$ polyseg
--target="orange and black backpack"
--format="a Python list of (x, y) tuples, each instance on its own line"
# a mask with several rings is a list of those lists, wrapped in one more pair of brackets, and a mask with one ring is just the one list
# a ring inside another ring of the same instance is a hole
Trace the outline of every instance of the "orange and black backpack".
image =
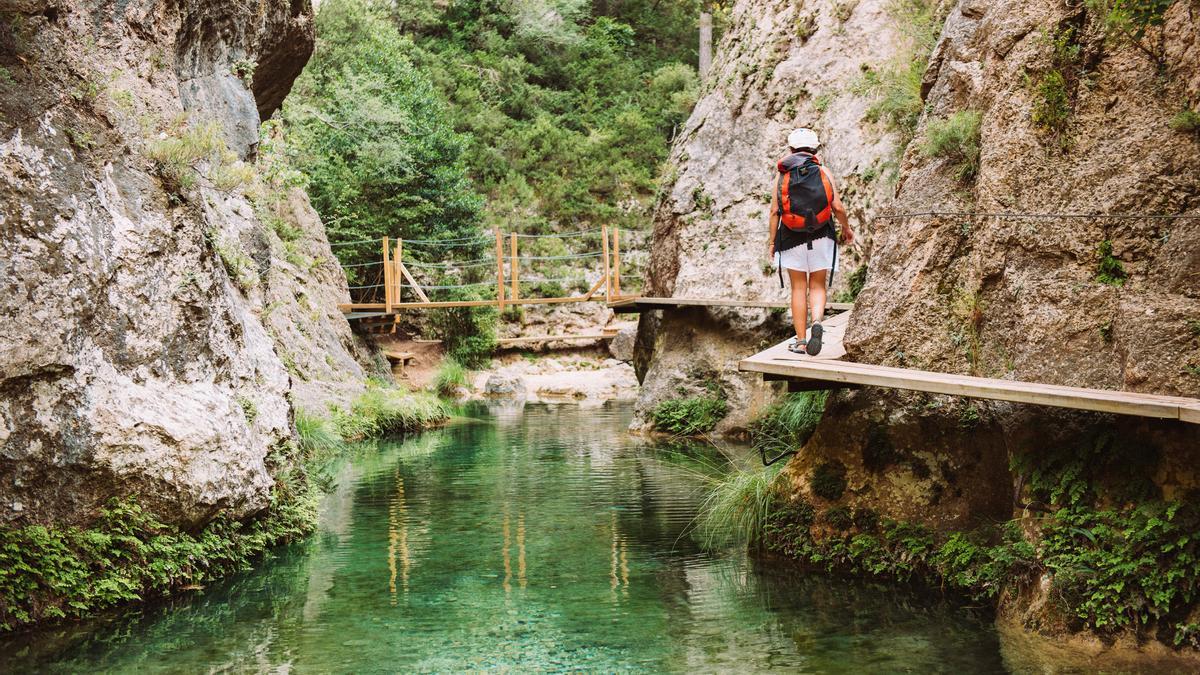
[[(785, 156), (777, 165), (780, 175), (777, 198), (781, 227), (776, 228), (775, 250), (780, 253), (800, 245), (806, 245), (811, 250), (813, 241), (827, 237), (834, 240), (833, 266), (827, 280), (831, 285), (836, 267), (837, 251), (832, 206), (834, 195), (833, 186), (816, 155), (800, 152)], [(779, 267), (780, 286), (783, 287), (782, 263)]]
[(833, 186), (822, 169), (818, 157), (807, 153), (794, 153), (779, 161), (778, 170), (782, 175), (779, 184), (778, 203), (780, 222), (790, 230), (815, 235), (832, 222)]

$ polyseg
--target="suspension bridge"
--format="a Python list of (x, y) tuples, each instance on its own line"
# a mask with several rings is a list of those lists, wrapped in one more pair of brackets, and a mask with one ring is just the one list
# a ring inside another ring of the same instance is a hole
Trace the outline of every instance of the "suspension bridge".
[[(722, 298), (649, 297), (622, 291), (621, 229), (605, 227), (565, 234), (505, 234), (496, 229), (489, 235), (437, 240), (378, 239), (336, 243), (332, 246), (379, 245), (379, 259), (346, 265), (352, 302), (338, 306), (349, 320), (396, 322), (401, 311), (453, 307), (493, 306), (502, 310), (515, 305), (603, 302), (618, 313), (705, 308), (787, 309), (787, 302)], [(785, 380), (791, 392), (871, 386), (1175, 420), (1200, 425), (1200, 399), (1137, 392), (1071, 387), (1036, 382), (978, 377), (845, 361), (842, 339), (854, 312), (852, 303), (829, 303), (827, 310), (837, 313), (827, 321), (826, 347), (819, 357), (790, 353), (786, 341), (739, 361), (739, 371), (761, 374), (765, 380)], [(880, 215), (877, 219), (925, 217), (1026, 219), (1030, 220), (1127, 219), (1138, 218), (1147, 220), (1200, 219), (1200, 215), (1158, 216), (1151, 215), (1035, 214), (1006, 213), (990, 214), (927, 211), (919, 213)], [(600, 241), (577, 253), (546, 253), (536, 244), (540, 239), (598, 237)], [(522, 279), (538, 263), (574, 267), (580, 263), (593, 265), (591, 282), (577, 267), (575, 277), (547, 278), (541, 273)], [(493, 253), (459, 261), (449, 259), (449, 251), (456, 248)], [(472, 297), (436, 299), (437, 293), (466, 294)], [(547, 341), (547, 336), (516, 339), (520, 341)], [(560, 291), (571, 287), (577, 293), (547, 293), (548, 289)], [(437, 252), (438, 261), (418, 259), (433, 257), (429, 249)], [(522, 242), (526, 242), (527, 253), (521, 254)]]

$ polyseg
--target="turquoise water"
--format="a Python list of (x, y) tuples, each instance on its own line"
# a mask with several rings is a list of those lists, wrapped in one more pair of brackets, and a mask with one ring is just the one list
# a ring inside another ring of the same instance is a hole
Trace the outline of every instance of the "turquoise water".
[(164, 604), (128, 610), (105, 619), (0, 641), (0, 672), (444, 672), (469, 670), (741, 672), (1003, 672), (999, 641), (989, 622), (933, 598), (756, 563), (737, 549), (705, 553), (689, 534), (697, 503), (697, 482), (687, 460), (625, 434), (630, 407), (611, 404), (599, 409), (536, 406), (476, 412), (477, 419), (406, 440), (364, 449), (343, 467), (323, 509), (320, 533), (308, 541), (277, 552), (257, 569)]

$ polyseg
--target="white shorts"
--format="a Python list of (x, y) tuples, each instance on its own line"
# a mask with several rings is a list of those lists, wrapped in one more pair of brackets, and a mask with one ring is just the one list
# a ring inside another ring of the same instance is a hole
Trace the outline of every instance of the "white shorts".
[(811, 251), (805, 243), (781, 252), (777, 253), (776, 264), (784, 269), (805, 272), (812, 272), (834, 268), (834, 256), (835, 242), (833, 238), (825, 237), (812, 241)]

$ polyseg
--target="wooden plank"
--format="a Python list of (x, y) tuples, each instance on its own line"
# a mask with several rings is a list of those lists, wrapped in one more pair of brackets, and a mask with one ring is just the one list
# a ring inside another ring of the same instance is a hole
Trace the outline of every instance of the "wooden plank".
[(590, 300), (593, 296), (605, 282), (606, 280), (602, 274), (600, 279), (594, 284), (586, 294), (586, 295), (581, 298), (581, 301), (586, 301)]
[(602, 225), (602, 245), (603, 249), (602, 254), (604, 268), (603, 272), (605, 283), (605, 298), (606, 302), (612, 303), (612, 287), (610, 274), (609, 243), (607, 225)]
[(409, 283), (422, 302), (430, 302), (429, 298), (407, 269), (407, 267), (400, 262), (396, 262), (405, 280), (406, 279)]
[(511, 260), (510, 264), (511, 284), (511, 300), (517, 300), (519, 296), (518, 287), (519, 264), (518, 251), (518, 240), (517, 233), (513, 232), (510, 235)]
[[(616, 311), (635, 312), (664, 307), (671, 308), (696, 306), (711, 307), (726, 307), (772, 309), (789, 309), (789, 303), (776, 301), (742, 300), (733, 300), (713, 298), (664, 298), (638, 296), (630, 298), (614, 299), (611, 304)], [(853, 309), (853, 303), (830, 302), (826, 304), (826, 312), (845, 312)]]
[(1180, 421), (1196, 424), (1200, 424), (1200, 402), (1193, 404), (1184, 405), (1180, 407)]
[(1191, 417), (1190, 406), (1200, 406), (1199, 400), (1117, 391), (1092, 389), (941, 373), (807, 357), (788, 353), (784, 343), (739, 362), (739, 370), (805, 379), (882, 387), (1058, 407), (1171, 419)]
[[(409, 302), (399, 303), (394, 306), (393, 310), (457, 307), (469, 307), (498, 306), (498, 300), (472, 300), (470, 301), (449, 301)], [(553, 304), (583, 302), (603, 302), (601, 298), (586, 299), (580, 296), (555, 298), (526, 298), (506, 303), (513, 305), (538, 304)], [(384, 303), (344, 303), (337, 306), (344, 313), (384, 310)]]
[(534, 343), (541, 342), (567, 341), (580, 340), (601, 340), (612, 339), (614, 335), (603, 333), (597, 334), (559, 335), (528, 336), (498, 339), (497, 343), (501, 345)]
[(391, 313), (393, 304), (392, 287), (392, 277), (394, 272), (390, 264), (390, 249), (389, 238), (385, 236), (382, 240), (383, 264), (384, 277), (385, 312)]
[(613, 231), (613, 296), (621, 296), (620, 285), (620, 263), (619, 228), (614, 226)]
[(498, 307), (502, 312), (505, 308), (505, 303), (504, 276), (503, 265), (504, 259), (502, 238), (498, 228), (493, 228), (495, 240), (497, 271), (497, 299)]

